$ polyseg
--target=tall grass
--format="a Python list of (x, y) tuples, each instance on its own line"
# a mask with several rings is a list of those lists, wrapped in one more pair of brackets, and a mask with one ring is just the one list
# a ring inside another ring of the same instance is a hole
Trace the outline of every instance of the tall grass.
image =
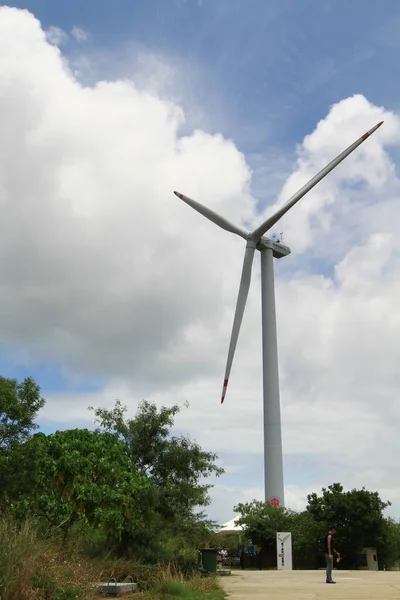
[(111, 556), (91, 558), (86, 557), (78, 550), (79, 544), (75, 543), (67, 550), (61, 546), (57, 538), (45, 539), (43, 535), (43, 529), (37, 521), (31, 520), (19, 522), (10, 517), (0, 516), (0, 600), (87, 600), (96, 597), (96, 584), (115, 576), (118, 581), (123, 581), (131, 574), (137, 582), (142, 593), (136, 596), (142, 600), (171, 600), (178, 598), (185, 600), (221, 600), (225, 597), (216, 577), (202, 578), (196, 575), (190, 577), (190, 572), (173, 563), (166, 565), (148, 565), (125, 559), (116, 559)]
[(154, 580), (150, 589), (142, 594), (142, 600), (172, 600), (179, 597), (183, 600), (223, 600), (225, 596), (217, 577), (206, 577), (194, 576), (189, 578), (185, 578), (177, 572), (172, 566), (159, 569), (157, 579)]
[(9, 517), (0, 517), (0, 600), (85, 600), (93, 595), (93, 582), (98, 581), (96, 571), (83, 560), (71, 554), (60, 554), (57, 544), (41, 539), (38, 523), (33, 520), (18, 522)]
[(195, 578), (190, 580), (184, 581), (173, 580), (169, 581), (165, 581), (156, 586), (149, 592), (147, 592), (142, 596), (143, 600), (172, 600), (179, 597), (183, 600), (222, 600), (226, 597), (215, 579), (209, 578), (205, 579)]
[(30, 583), (39, 564), (42, 551), (42, 546), (37, 537), (37, 529), (29, 522), (18, 524), (11, 518), (0, 518), (0, 596), (1, 600), (24, 600), (30, 598), (29, 590), (31, 589)]

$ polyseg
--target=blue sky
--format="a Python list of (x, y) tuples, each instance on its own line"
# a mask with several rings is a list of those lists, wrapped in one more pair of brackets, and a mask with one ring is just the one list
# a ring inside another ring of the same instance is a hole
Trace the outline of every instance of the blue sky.
[[(210, 133), (222, 133), (224, 137), (232, 140), (253, 170), (251, 188), (261, 213), (274, 200), (294, 167), (297, 147), (327, 114), (331, 106), (356, 94), (364, 95), (371, 104), (395, 113), (399, 112), (400, 6), (398, 0), (338, 2), (310, 0), (114, 0), (72, 0), (68, 3), (49, 0), (13, 1), (12, 6), (27, 9), (39, 19), (43, 28), (57, 27), (69, 33), (73, 27), (81, 27), (87, 34), (87, 39), (80, 43), (71, 38), (60, 46), (63, 55), (81, 71), (78, 77), (83, 84), (92, 85), (100, 80), (138, 79), (138, 56), (153, 56), (167, 75), (157, 91), (164, 100), (173, 99), (185, 110), (187, 120), (181, 131), (189, 136), (197, 128)], [(83, 404), (93, 394), (107, 386), (108, 377), (88, 368), (77, 375), (72, 373), (71, 366), (58, 357), (47, 354), (46, 361), (39, 358), (32, 349), (17, 340), (4, 341), (0, 348), (1, 375), (20, 378), (30, 374), (40, 384), (45, 397), (66, 394), (82, 394)], [(290, 485), (306, 487), (316, 481), (329, 484), (321, 479), (323, 468), (299, 452), (298, 458), (292, 454), (286, 458), (286, 475)], [(261, 454), (250, 454), (243, 457), (239, 470), (243, 484), (255, 489), (259, 484), (257, 473), (261, 471)], [(337, 262), (313, 256), (308, 260), (301, 256), (303, 271), (318, 276), (333, 276)], [(146, 62), (141, 80), (159, 73), (151, 62)], [(44, 428), (47, 432), (61, 425), (49, 415)], [(234, 469), (224, 480), (224, 485), (238, 485)], [(284, 265), (283, 270), (298, 268), (299, 263), (293, 257), (292, 267)], [(151, 390), (151, 377), (140, 389)], [(222, 451), (223, 459), (229, 463), (229, 452)], [(398, 148), (392, 148), (392, 158), (398, 156)], [(174, 71), (169, 80), (168, 67)], [(252, 468), (246, 468), (246, 461), (251, 462)], [(80, 417), (69, 422), (80, 423)]]
[(75, 24), (84, 28), (90, 33), (89, 45), (93, 51), (108, 52), (117, 55), (130, 45), (142, 46), (172, 61), (183, 62), (196, 73), (201, 72), (201, 81), (191, 80), (198, 101), (210, 115), (210, 128), (233, 137), (241, 150), (248, 154), (263, 151), (274, 143), (292, 148), (326, 113), (327, 108), (341, 99), (356, 93), (364, 94), (371, 102), (384, 105), (389, 109), (399, 108), (397, 67), (399, 47), (400, 6), (396, 0), (372, 1), (367, 6), (363, 0), (344, 1), (284, 0), (116, 0), (109, 2), (94, 0), (63, 2), (27, 0), (13, 5), (33, 11), (45, 27), (57, 26), (69, 31)]

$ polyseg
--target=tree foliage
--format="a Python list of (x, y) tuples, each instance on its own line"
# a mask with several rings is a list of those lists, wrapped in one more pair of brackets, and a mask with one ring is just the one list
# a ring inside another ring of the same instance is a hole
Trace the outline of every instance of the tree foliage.
[(273, 507), (270, 503), (254, 500), (251, 502), (243, 504), (239, 504), (234, 508), (235, 512), (239, 513), (239, 517), (235, 520), (238, 525), (242, 526), (247, 537), (255, 544), (265, 549), (275, 549), (276, 545), (276, 533), (280, 531), (291, 531), (295, 513), (287, 508), (281, 507)]
[(44, 402), (37, 384), (29, 377), (21, 383), (0, 377), (0, 426), (1, 510), (10, 510), (19, 518), (32, 516), (42, 518), (54, 531), (61, 531), (65, 540), (71, 530), (92, 530), (101, 532), (101, 539), (106, 539), (119, 554), (127, 554), (133, 549), (156, 560), (162, 557), (164, 551), (175, 553), (174, 541), (182, 547), (185, 541), (197, 545), (212, 524), (200, 510), (209, 503), (209, 485), (205, 480), (211, 475), (219, 475), (223, 470), (216, 465), (216, 454), (205, 451), (186, 436), (175, 436), (171, 434), (175, 416), (180, 410), (178, 406), (157, 408), (153, 403), (142, 402), (134, 419), (125, 419), (126, 410), (118, 400), (112, 410), (96, 409), (95, 414), (100, 427), (95, 432), (84, 429), (58, 431), (50, 435), (39, 433), (33, 434), (36, 427), (34, 420)]
[(136, 537), (150, 524), (155, 501), (152, 484), (148, 478), (135, 470), (123, 444), (114, 435), (81, 429), (58, 431), (48, 436), (41, 433), (35, 434), (27, 444), (28, 455), (34, 457), (33, 468), (33, 485), (29, 491), (20, 495), (14, 503), (14, 511), (21, 516), (33, 515), (45, 518), (52, 526), (62, 530), (65, 540), (71, 527), (78, 522), (83, 524), (102, 528), (112, 538), (119, 539), (124, 531), (129, 531), (132, 537)]
[(325, 531), (332, 524), (337, 524), (337, 544), (341, 547), (344, 560), (343, 564), (349, 566), (355, 566), (357, 561), (357, 554), (364, 547), (375, 547), (381, 560), (388, 562), (387, 551), (388, 520), (384, 516), (384, 511), (391, 503), (382, 501), (378, 492), (370, 492), (364, 488), (345, 491), (342, 485), (338, 483), (334, 483), (327, 488), (323, 488), (320, 497), (315, 493), (309, 495), (307, 510)]
[(211, 475), (220, 475), (224, 470), (216, 465), (217, 454), (205, 451), (186, 436), (172, 436), (171, 431), (174, 424), (174, 417), (181, 411), (179, 406), (157, 408), (155, 404), (145, 401), (139, 405), (135, 418), (125, 419), (126, 408), (117, 400), (112, 410), (100, 409), (95, 410), (96, 419), (102, 429), (111, 433), (123, 442), (130, 457), (139, 471), (149, 477), (158, 490), (158, 510), (164, 521), (181, 529), (185, 522), (193, 523), (193, 518), (202, 524), (196, 516), (196, 509), (209, 505), (209, 485), (204, 480)]
[[(37, 427), (34, 421), (39, 411), (44, 405), (45, 401), (40, 394), (40, 389), (33, 379), (25, 378), (21, 383), (14, 379), (0, 377), (0, 479), (1, 483), (0, 490), (0, 507), (4, 507), (10, 492), (26, 485), (26, 478), (23, 474), (22, 466), (23, 456), (22, 448)], [(19, 464), (18, 470), (14, 467)]]
[[(99, 409), (96, 414), (104, 426), (94, 431), (83, 429), (57, 431), (49, 435), (36, 432), (35, 418), (45, 402), (36, 383), (28, 378), (21, 382), (0, 377), (0, 533), (1, 543), (0, 592), (2, 597), (11, 599), (19, 593), (49, 598), (81, 597), (97, 578), (87, 575), (83, 586), (77, 582), (83, 550), (93, 557), (103, 559), (109, 556), (110, 575), (118, 564), (131, 572), (131, 562), (115, 559), (133, 557), (147, 563), (172, 562), (185, 573), (197, 557), (197, 550), (212, 524), (199, 509), (209, 503), (207, 477), (223, 472), (215, 463), (216, 455), (205, 451), (187, 437), (170, 435), (179, 407), (157, 409), (154, 404), (143, 402), (135, 419), (124, 421), (124, 409), (119, 403), (110, 411)], [(77, 561), (70, 565), (71, 556)], [(150, 573), (148, 564), (143, 571)]]
[(40, 387), (30, 378), (25, 378), (23, 382), (19, 382), (15, 379), (11, 379), (0, 377), (0, 449), (5, 450), (10, 449), (14, 444), (26, 441), (37, 426), (34, 422), (38, 412), (44, 406), (45, 401), (40, 395)]
[(337, 524), (336, 544), (340, 549), (342, 557), (341, 565), (345, 568), (357, 568), (357, 555), (365, 547), (373, 547), (377, 550), (379, 565), (388, 567), (400, 559), (400, 526), (384, 516), (384, 510), (391, 504), (381, 500), (379, 494), (365, 489), (345, 491), (341, 484), (336, 483), (323, 489), (320, 495), (314, 493), (309, 495), (307, 509), (301, 513), (280, 507), (276, 508), (267, 503), (256, 501), (245, 504), (239, 504), (234, 510), (239, 513), (237, 522), (244, 527), (245, 535), (255, 543), (272, 554), (276, 551), (276, 531), (292, 531), (294, 562), (296, 566), (315, 567), (318, 559), (317, 542), (320, 536), (327, 532), (331, 524)]
[(274, 555), (276, 551), (276, 533), (280, 531), (287, 531), (292, 533), (293, 556), (295, 565), (303, 567), (314, 566), (315, 558), (315, 541), (318, 535), (318, 526), (313, 520), (310, 514), (305, 511), (299, 513), (284, 507), (274, 507), (269, 503), (254, 500), (254, 501), (236, 506), (234, 510), (240, 514), (236, 522), (244, 528), (246, 537), (269, 554)]

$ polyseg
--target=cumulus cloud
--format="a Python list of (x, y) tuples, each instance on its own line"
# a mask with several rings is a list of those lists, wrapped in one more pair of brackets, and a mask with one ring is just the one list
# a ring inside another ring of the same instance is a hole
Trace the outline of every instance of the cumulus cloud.
[(57, 46), (61, 46), (67, 42), (69, 38), (68, 34), (62, 29), (58, 27), (54, 26), (50, 26), (46, 32), (46, 37), (48, 42), (53, 45)]
[(89, 37), (88, 32), (84, 28), (74, 25), (69, 33), (59, 27), (55, 26), (50, 26), (46, 31), (46, 38), (49, 43), (55, 46), (61, 47), (67, 44), (72, 39), (79, 43), (82, 43), (87, 41)]
[(6, 289), (2, 334), (6, 343), (28, 346), (41, 358), (53, 357), (70, 370), (134, 377), (150, 377), (154, 380), (191, 376), (200, 359), (209, 370), (213, 366), (208, 355), (188, 351), (198, 330), (206, 340), (206, 331), (215, 331), (224, 306), (232, 290), (221, 275), (235, 248), (234, 240), (228, 245), (223, 233), (215, 234), (211, 225), (195, 215), (172, 194), (175, 188), (206, 199), (217, 209), (229, 213), (240, 223), (252, 210), (253, 202), (248, 190), (250, 173), (244, 159), (231, 141), (199, 131), (182, 138), (178, 134), (185, 117), (180, 108), (138, 88), (130, 81), (100, 82), (93, 88), (84, 88), (73, 79), (58, 49), (48, 44), (39, 23), (28, 13), (2, 8), (1, 43), (9, 58), (1, 63), (4, 92), (1, 99), (5, 131), (2, 160), (2, 202), (6, 211), (4, 226), (8, 232), (2, 239), (2, 282)]
[(384, 120), (384, 125), (303, 199), (298, 205), (283, 218), (280, 224), (297, 254), (307, 251), (325, 256), (327, 252), (336, 257), (336, 249), (325, 249), (324, 240), (328, 234), (338, 236), (338, 241), (343, 241), (348, 249), (353, 240), (348, 240), (345, 236), (354, 232), (355, 223), (364, 223), (363, 213), (367, 207), (380, 201), (383, 195), (399, 190), (399, 182), (396, 176), (395, 167), (387, 151), (392, 145), (398, 145), (400, 138), (400, 120), (398, 116), (383, 108), (374, 106), (362, 95), (356, 95), (339, 102), (333, 106), (326, 117), (318, 123), (314, 131), (308, 135), (298, 147), (296, 166), (284, 185), (279, 196), (276, 207), (282, 204), (315, 174), (343, 150), (379, 121)]
[[(27, 364), (48, 362), (59, 366), (68, 377), (104, 382), (101, 392), (81, 394), (66, 391), (50, 393), (44, 415), (51, 426), (90, 421), (87, 405), (108, 406), (119, 396), (132, 413), (143, 396), (160, 404), (189, 401), (191, 406), (178, 417), (177, 427), (220, 454), (230, 472), (214, 491), (214, 515), (230, 518), (234, 503), (262, 496), (262, 472), (250, 482), (241, 484), (250, 464), (261, 461), (262, 433), (259, 262), (255, 261), (254, 276), (225, 406), (218, 403), (244, 247), (243, 241), (220, 230), (179, 201), (172, 193), (175, 188), (199, 200), (241, 225), (260, 223), (275, 207), (257, 215), (256, 200), (250, 193), (251, 171), (233, 141), (198, 130), (182, 134), (186, 116), (179, 106), (133, 80), (101, 81), (89, 88), (77, 82), (57, 44), (28, 11), (0, 8), (0, 119), (4, 139), (0, 149), (0, 201), (2, 208), (2, 234), (0, 238), (0, 332), (11, 356)], [(304, 505), (306, 494), (334, 481), (379, 489), (400, 508), (396, 459), (400, 451), (397, 429), (400, 416), (397, 403), (400, 324), (396, 303), (399, 293), (399, 254), (396, 244), (400, 191), (391, 149), (400, 143), (400, 117), (358, 95), (337, 103), (297, 148), (298, 158), (277, 199), (279, 205), (334, 156), (382, 118), (386, 124), (282, 220), (286, 241), (292, 245), (293, 254), (277, 264), (277, 299), (287, 503), (295, 508)]]
[(84, 28), (78, 26), (74, 26), (71, 30), (71, 36), (79, 43), (81, 43), (87, 41), (88, 37), (88, 33), (87, 32)]

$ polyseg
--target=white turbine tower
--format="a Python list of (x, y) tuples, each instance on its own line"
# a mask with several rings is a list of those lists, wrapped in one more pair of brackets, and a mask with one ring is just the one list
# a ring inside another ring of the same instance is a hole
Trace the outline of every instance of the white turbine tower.
[(225, 399), (233, 359), (249, 290), (254, 253), (257, 248), (261, 253), (262, 334), (263, 360), (263, 390), (265, 499), (275, 506), (284, 505), (284, 492), (279, 383), (275, 302), (273, 258), (280, 258), (291, 253), (289, 247), (263, 235), (309, 191), (384, 123), (380, 122), (361, 137), (340, 154), (307, 183), (279, 209), (253, 232), (248, 232), (230, 222), (207, 207), (176, 191), (175, 195), (204, 216), (227, 231), (237, 234), (246, 240), (246, 247), (239, 290), (225, 373), (221, 402)]

